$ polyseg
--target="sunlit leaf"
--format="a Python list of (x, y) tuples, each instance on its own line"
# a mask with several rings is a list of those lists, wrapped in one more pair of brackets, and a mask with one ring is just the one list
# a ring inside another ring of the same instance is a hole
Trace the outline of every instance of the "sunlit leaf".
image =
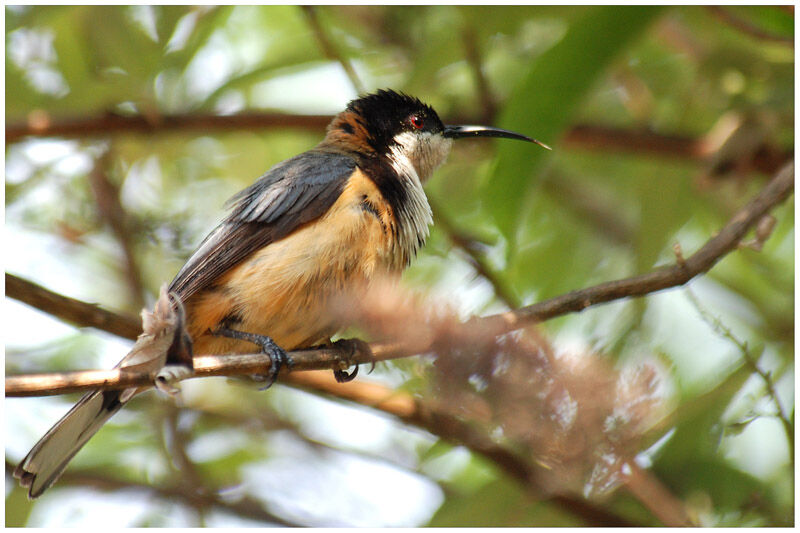
[[(529, 68), (501, 115), (500, 123), (503, 127), (529, 135), (551, 144), (555, 143), (593, 82), (632, 40), (646, 28), (661, 11), (654, 7), (595, 7), (572, 24), (562, 40), (536, 60)], [(491, 185), (483, 192), (492, 214), (501, 230), (512, 243), (516, 241), (513, 234), (515, 226), (522, 216), (520, 209), (524, 205), (535, 172), (546, 160), (548, 153), (536, 147), (507, 142), (498, 146), (498, 163), (491, 180)]]

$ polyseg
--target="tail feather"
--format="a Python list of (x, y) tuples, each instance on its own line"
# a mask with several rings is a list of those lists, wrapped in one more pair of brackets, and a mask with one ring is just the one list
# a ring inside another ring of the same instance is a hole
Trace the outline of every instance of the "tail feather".
[[(145, 389), (135, 387), (123, 390), (100, 390), (89, 392), (45, 434), (15, 469), (14, 475), (23, 487), (28, 487), (30, 499), (38, 497), (58, 479), (71, 459), (98, 430), (138, 392)], [(156, 379), (166, 364), (175, 365), (190, 370), (192, 366), (192, 343), (184, 329), (184, 308), (176, 296), (171, 299), (164, 284), (153, 312), (143, 311), (143, 332), (131, 350), (116, 367), (127, 371), (148, 372)]]
[(19, 479), (22, 486), (29, 488), (29, 498), (33, 499), (39, 496), (59, 478), (70, 460), (83, 446), (125, 403), (132, 394), (125, 394), (126, 391), (94, 391), (87, 394), (45, 434), (15, 469), (14, 476)]

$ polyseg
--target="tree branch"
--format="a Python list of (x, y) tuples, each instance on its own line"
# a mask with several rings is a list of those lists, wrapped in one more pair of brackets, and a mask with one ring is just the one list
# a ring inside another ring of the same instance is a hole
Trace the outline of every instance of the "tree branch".
[(473, 320), (494, 320), (504, 332), (573, 312), (578, 312), (595, 305), (625, 298), (642, 296), (669, 288), (683, 285), (693, 278), (708, 271), (722, 258), (737, 247), (742, 238), (774, 207), (786, 200), (794, 189), (794, 166), (793, 161), (785, 165), (757, 196), (733, 215), (725, 227), (688, 258), (671, 266), (659, 268), (648, 273), (624, 279), (604, 283), (576, 291), (515, 310)]
[(687, 527), (693, 525), (689, 519), (685, 507), (682, 502), (668, 491), (661, 481), (648, 471), (641, 468), (633, 461), (629, 461), (627, 465), (629, 472), (625, 480), (625, 487), (635, 498), (641, 502), (667, 527)]
[(771, 33), (760, 28), (749, 21), (736, 15), (729, 10), (720, 6), (707, 6), (707, 9), (711, 11), (714, 16), (739, 31), (757, 39), (780, 43), (794, 47), (794, 40), (793, 36), (784, 36)]
[[(396, 417), (404, 423), (421, 428), (450, 443), (464, 446), (490, 460), (508, 475), (527, 487), (537, 487), (538, 467), (526, 461), (511, 451), (498, 445), (484, 434), (468, 423), (448, 414), (430, 408), (407, 392), (394, 390), (378, 384), (361, 381), (337, 383), (328, 372), (306, 372), (287, 375), (287, 382), (300, 388), (371, 407)], [(585, 500), (565, 495), (553, 495), (547, 500), (580, 518), (592, 526), (618, 527), (633, 526), (625, 518), (605, 510)]]
[(471, 25), (464, 26), (461, 36), (466, 59), (473, 73), (481, 107), (481, 123), (492, 123), (496, 113), (496, 103), (483, 69), (480, 51), (477, 46), (478, 40), (477, 33)]
[(6, 144), (13, 143), (30, 136), (41, 137), (104, 137), (115, 134), (149, 134), (180, 130), (194, 130), (207, 133), (211, 131), (242, 130), (269, 128), (295, 128), (323, 131), (333, 117), (326, 115), (296, 115), (276, 113), (248, 113), (233, 115), (204, 115), (190, 114), (160, 115), (156, 121), (141, 115), (126, 116), (109, 113), (98, 117), (84, 118), (69, 118), (53, 121), (50, 117), (39, 114), (30, 117), (27, 123), (6, 125)]
[[(127, 371), (120, 368), (105, 370), (91, 370), (10, 376), (6, 377), (6, 397), (22, 397), (56, 395), (99, 389), (122, 389), (137, 386), (153, 386), (153, 376), (146, 372)], [(218, 376), (232, 376), (264, 374), (270, 367), (270, 358), (261, 352), (252, 354), (206, 355), (196, 355), (193, 359), (194, 371), (181, 379)], [(348, 360), (348, 353), (334, 346), (330, 347), (293, 351), (288, 353), (293, 361), (293, 371), (331, 369), (339, 369), (342, 361)], [(361, 364), (370, 363), (369, 354), (359, 354), (352, 359)], [(375, 361), (393, 358), (391, 353), (384, 357), (376, 357)]]
[[(565, 134), (564, 141), (565, 145), (573, 148), (592, 150), (601, 152), (616, 151), (660, 157), (686, 159), (700, 162), (705, 161), (714, 153), (715, 147), (711, 145), (705, 137), (695, 138), (677, 135), (661, 134), (645, 129), (628, 130), (596, 125), (576, 125)], [(773, 174), (779, 170), (779, 165), (793, 157), (792, 150), (784, 151), (777, 155), (770, 154), (768, 150), (758, 150), (753, 157), (752, 167), (767, 174)]]
[(144, 287), (141, 272), (135, 256), (133, 241), (130, 230), (129, 215), (122, 205), (118, 187), (110, 181), (108, 174), (110, 163), (110, 153), (110, 147), (95, 161), (93, 169), (89, 172), (88, 180), (96, 202), (97, 210), (102, 220), (107, 223), (113, 235), (121, 248), (124, 266), (133, 308), (140, 308), (144, 306)]
[[(690, 257), (673, 266), (660, 269), (644, 275), (595, 286), (510, 312), (474, 320), (495, 321), (499, 332), (508, 331), (536, 322), (616, 299), (642, 295), (682, 284), (711, 268), (719, 259), (734, 249), (748, 231), (773, 207), (787, 198), (793, 189), (794, 163), (789, 163), (759, 194), (737, 213), (721, 231)], [(466, 432), (464, 423), (446, 415), (420, 409), (419, 405), (400, 400), (396, 396), (377, 403), (367, 403), (402, 417), (407, 421), (429, 429), (446, 439), (457, 441), (488, 457), (516, 478), (528, 484), (532, 481), (533, 472), (521, 466), (526, 464), (510, 452), (499, 447), (478, 432)], [(8, 377), (6, 381), (6, 396), (36, 394), (44, 380), (50, 392), (58, 390), (94, 389), (102, 386), (125, 387), (136, 384), (149, 385), (151, 377), (113, 370), (109, 371), (93, 371), (60, 375)], [(260, 354), (222, 356), (197, 356), (194, 376), (226, 375), (263, 373), (269, 360)], [(339, 367), (343, 354), (337, 349), (317, 349), (292, 352), (296, 370), (323, 367), (332, 368)], [(33, 284), (34, 292), (40, 295), (38, 303), (57, 308), (72, 321), (77, 321), (74, 313), (64, 313), (63, 308), (97, 311), (95, 307), (62, 297), (53, 298), (51, 293)], [(425, 351), (429, 348), (373, 344), (376, 360)], [(555, 497), (564, 499), (563, 504), (571, 506), (574, 513), (597, 513), (597, 509), (585, 503), (565, 497)], [(25, 282), (7, 274), (7, 287), (12, 298), (16, 287), (17, 292), (24, 292)], [(311, 373), (289, 375), (289, 380), (294, 383), (303, 382), (308, 386)], [(367, 402), (363, 390), (368, 384), (358, 383), (359, 395), (353, 395), (357, 401)], [(334, 391), (340, 396), (355, 384), (344, 385), (337, 384)], [(363, 354), (356, 354), (355, 362), (370, 362)], [(107, 320), (98, 320), (89, 313), (94, 325), (104, 325)], [(86, 320), (84, 314), (78, 313), (78, 320)], [(314, 390), (320, 390), (320, 383), (315, 383)], [(582, 505), (587, 505), (588, 509), (576, 510)]]
[(96, 304), (92, 304), (58, 294), (30, 281), (18, 277), (12, 274), (5, 273), (5, 284), (6, 296), (15, 299), (79, 327), (92, 327), (125, 338), (135, 340), (141, 332), (141, 321), (136, 317), (117, 313), (101, 308)]
[[(234, 115), (212, 115), (180, 114), (160, 116), (155, 120), (140, 115), (126, 116), (110, 113), (98, 117), (53, 119), (43, 112), (29, 115), (27, 123), (6, 124), (6, 144), (17, 142), (27, 137), (53, 137), (76, 138), (104, 137), (121, 134), (153, 134), (174, 131), (197, 131), (205, 134), (210, 132), (265, 129), (272, 128), (291, 128), (322, 132), (333, 117), (326, 115), (299, 115), (279, 113), (246, 113)], [(661, 134), (648, 130), (630, 130), (597, 125), (578, 124), (564, 134), (564, 144), (568, 147), (606, 152), (612, 150), (671, 158), (676, 158), (703, 161), (709, 154), (709, 148), (704, 138)], [(760, 152), (753, 163), (756, 168), (767, 173), (776, 172), (774, 158)], [(459, 116), (448, 118), (455, 123), (476, 123), (480, 117)], [(791, 152), (783, 153), (780, 160), (784, 161), (791, 156)]]
[[(266, 511), (262, 503), (250, 497), (244, 497), (234, 501), (227, 501), (218, 495), (186, 490), (184, 487), (139, 483), (96, 474), (92, 472), (71, 469), (59, 479), (59, 486), (65, 487), (70, 486), (85, 488), (89, 487), (101, 491), (138, 490), (168, 501), (178, 501), (195, 508), (214, 508), (240, 517), (262, 522), (275, 524), (285, 527), (298, 527), (298, 525)], [(15, 467), (6, 461), (5, 468), (8, 477), (14, 471)]]
[(510, 308), (514, 308), (521, 304), (513, 292), (502, 280), (487, 262), (484, 250), (486, 246), (474, 237), (457, 228), (442, 209), (437, 207), (435, 199), (429, 198), (429, 202), (434, 213), (434, 226), (444, 232), (454, 246), (464, 252), (466, 260), (475, 271), (479, 275), (488, 281), (492, 286), (496, 297)]
[[(702, 305), (697, 297), (690, 289), (686, 291), (688, 298), (703, 319), (713, 330), (732, 343), (739, 349), (746, 366), (763, 380), (767, 394), (775, 405), (777, 411), (776, 415), (782, 424), (786, 437), (789, 450), (794, 450), (794, 427), (789, 415), (784, 409), (777, 392), (771, 372), (763, 370), (758, 363), (757, 357), (752, 354), (746, 342), (739, 339), (728, 326), (723, 323), (719, 318), (713, 315)], [(794, 459), (793, 453), (789, 453), (789, 460), (793, 465)]]
[(359, 94), (366, 94), (366, 89), (357, 74), (350, 60), (338, 52), (321, 25), (318, 18), (316, 6), (306, 5), (302, 9), (322, 49), (324, 54), (327, 58), (338, 62), (344, 70), (355, 90)]
[[(578, 312), (595, 305), (625, 298), (641, 296), (683, 284), (712, 268), (721, 258), (734, 249), (751, 228), (766, 214), (790, 195), (794, 187), (794, 164), (790, 161), (758, 195), (736, 213), (722, 230), (690, 257), (671, 266), (659, 268), (649, 273), (578, 290), (526, 307), (490, 316), (473, 318), (464, 326), (468, 328), (480, 322), (483, 327), (500, 334), (569, 313)], [(151, 376), (112, 369), (6, 377), (6, 396), (26, 396), (58, 394), (100, 388), (124, 388), (136, 385), (152, 385)], [(291, 351), (295, 370), (328, 369), (339, 368), (344, 361), (361, 364), (424, 353), (431, 350), (431, 341), (371, 343), (372, 354), (357, 352), (350, 357), (336, 347)], [(21, 299), (57, 316), (67, 315), (67, 320), (74, 322), (91, 318), (92, 326), (104, 329), (107, 322), (117, 324), (126, 320), (108, 320), (112, 313), (57, 295), (31, 284), (38, 298), (29, 298), (22, 288), (27, 283), (6, 273), (7, 295)], [(268, 367), (270, 360), (261, 354), (196, 356), (193, 377), (263, 373)], [(8, 290), (10, 279), (15, 290)], [(132, 338), (128, 329), (123, 336)]]

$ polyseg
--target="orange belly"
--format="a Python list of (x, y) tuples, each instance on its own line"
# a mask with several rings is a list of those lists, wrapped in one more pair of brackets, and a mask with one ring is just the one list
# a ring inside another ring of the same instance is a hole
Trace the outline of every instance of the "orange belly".
[[(221, 276), (213, 286), (192, 296), (185, 303), (189, 333), (194, 341), (194, 354), (251, 353), (256, 347), (249, 342), (214, 336), (210, 333), (220, 326), (270, 337), (286, 351), (326, 342), (342, 325), (330, 308), (331, 300), (345, 289), (366, 283), (378, 276), (399, 272), (406, 264), (406, 255), (395, 244), (391, 210), (372, 181), (356, 170), (332, 208), (320, 218), (299, 228), (288, 236), (261, 249)], [(365, 209), (365, 201), (369, 203), (370, 209)]]

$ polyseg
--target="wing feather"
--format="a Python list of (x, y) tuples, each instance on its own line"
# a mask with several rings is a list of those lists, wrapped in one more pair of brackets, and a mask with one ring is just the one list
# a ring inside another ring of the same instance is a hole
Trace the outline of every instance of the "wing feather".
[(333, 205), (356, 166), (356, 160), (349, 155), (313, 150), (299, 155), (276, 165), (254, 183), (230, 199), (227, 204), (231, 210), (228, 216), (210, 233), (176, 276), (169, 289), (185, 301), (193, 294), (210, 286), (224, 273), (241, 262), (252, 253), (289, 234), (302, 225), (320, 217)]

